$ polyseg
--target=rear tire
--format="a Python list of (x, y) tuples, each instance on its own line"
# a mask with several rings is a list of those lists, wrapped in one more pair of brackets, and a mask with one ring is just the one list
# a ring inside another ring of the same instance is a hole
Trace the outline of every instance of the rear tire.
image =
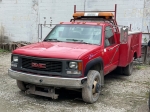
[(123, 74), (127, 76), (130, 76), (132, 74), (133, 68), (133, 62), (130, 63), (130, 64), (123, 68)]
[(24, 82), (17, 80), (16, 80), (18, 88), (22, 91), (25, 91), (26, 89)]
[(93, 103), (97, 101), (99, 97), (101, 89), (101, 85), (102, 81), (101, 83), (101, 77), (99, 72), (95, 70), (91, 70), (88, 72), (87, 79), (87, 80), (84, 84), (84, 86), (82, 90), (82, 95), (83, 101), (89, 103)]

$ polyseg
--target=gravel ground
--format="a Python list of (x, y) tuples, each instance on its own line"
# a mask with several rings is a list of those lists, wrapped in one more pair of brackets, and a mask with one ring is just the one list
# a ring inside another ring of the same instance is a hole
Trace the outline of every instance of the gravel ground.
[(102, 91), (99, 99), (96, 103), (92, 104), (87, 104), (82, 101), (81, 96), (76, 92), (68, 91), (64, 91), (67, 93), (61, 95), (58, 100), (53, 100), (49, 98), (39, 96), (31, 95), (26, 95), (18, 89), (16, 85), (16, 81), (8, 76), (7, 71), (10, 66), (10, 58), (11, 54), (9, 53), (0, 53), (0, 110), (3, 112), (71, 112), (92, 112), (90, 111), (99, 112), (148, 112), (148, 95), (150, 84), (150, 66), (142, 66), (136, 65), (133, 73), (132, 76), (127, 76), (117, 75), (112, 73), (105, 77), (105, 85)]

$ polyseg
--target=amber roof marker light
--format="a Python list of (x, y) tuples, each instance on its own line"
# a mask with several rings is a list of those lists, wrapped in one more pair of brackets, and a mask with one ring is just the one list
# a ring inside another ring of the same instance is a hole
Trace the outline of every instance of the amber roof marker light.
[(113, 13), (109, 12), (75, 12), (73, 15), (73, 17), (74, 19), (88, 17), (95, 17), (108, 19), (114, 17)]

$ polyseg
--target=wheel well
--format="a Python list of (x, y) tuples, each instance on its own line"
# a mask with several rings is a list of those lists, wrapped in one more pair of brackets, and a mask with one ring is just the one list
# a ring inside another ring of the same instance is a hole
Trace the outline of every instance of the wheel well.
[(134, 59), (137, 59), (137, 53), (135, 51), (133, 58), (134, 56)]
[(87, 63), (87, 64), (84, 71), (84, 76), (86, 77), (90, 69), (91, 70), (96, 70), (102, 74), (103, 74), (103, 62), (102, 58), (98, 58), (94, 59)]
[(103, 69), (102, 68), (100, 64), (98, 64), (100, 63), (96, 64), (89, 69), (91, 70), (95, 70), (99, 72)]

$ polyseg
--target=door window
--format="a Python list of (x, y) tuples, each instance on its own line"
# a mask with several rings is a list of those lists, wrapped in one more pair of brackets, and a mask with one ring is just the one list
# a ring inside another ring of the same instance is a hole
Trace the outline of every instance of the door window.
[(108, 25), (105, 29), (105, 47), (110, 46), (114, 44), (115, 44), (114, 34), (111, 27), (109, 26)]

